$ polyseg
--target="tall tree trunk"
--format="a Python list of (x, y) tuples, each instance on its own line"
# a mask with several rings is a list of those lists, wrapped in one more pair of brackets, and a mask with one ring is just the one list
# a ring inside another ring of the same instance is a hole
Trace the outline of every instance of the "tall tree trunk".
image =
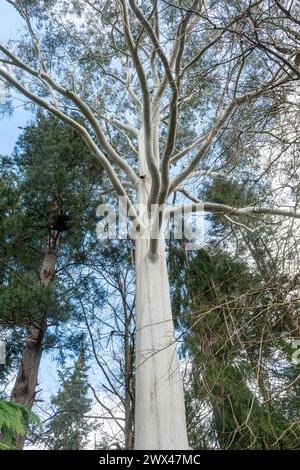
[[(145, 134), (142, 130), (139, 134), (139, 162), (140, 174), (145, 176), (139, 183), (138, 196), (140, 207), (140, 218), (146, 229), (147, 234), (137, 238), (135, 244), (136, 292), (136, 350), (135, 365), (136, 369), (135, 382), (135, 449), (189, 449), (188, 444), (183, 387), (174, 335), (174, 328), (171, 307), (169, 282), (165, 250), (165, 243), (163, 234), (158, 242), (158, 253), (154, 258), (149, 256), (150, 235), (151, 231), (148, 215), (148, 198), (150, 191), (151, 179), (146, 161), (145, 148)], [(155, 158), (159, 158), (159, 135), (156, 131), (154, 138)], [(155, 113), (155, 127), (159, 121), (158, 108)]]
[[(32, 408), (34, 401), (39, 369), (43, 348), (43, 340), (47, 327), (45, 318), (43, 318), (28, 327), (28, 333), (22, 349), (22, 354), (19, 368), (15, 383), (11, 393), (10, 400), (23, 405), (30, 409)], [(47, 247), (44, 256), (40, 273), (40, 282), (44, 287), (48, 287), (54, 276), (56, 264), (56, 249), (51, 247), (49, 242), (50, 247)], [(24, 445), (25, 436), (16, 435), (16, 443), (17, 447), (22, 449)]]
[(122, 298), (124, 313), (124, 371), (125, 393), (124, 399), (125, 423), (125, 449), (130, 450), (133, 448), (134, 440), (134, 432), (133, 428), (134, 418), (134, 399), (132, 391), (133, 387), (133, 366), (132, 362), (133, 356), (133, 349), (130, 338), (130, 313), (127, 308), (126, 299), (122, 288), (120, 286), (120, 290)]
[(136, 386), (135, 429), (135, 449), (189, 449), (186, 426), (184, 396), (176, 345), (174, 338), (174, 330), (171, 310), (169, 286), (164, 241), (159, 240), (159, 253), (155, 260), (150, 259), (148, 252), (148, 240), (136, 240), (136, 280), (137, 284), (136, 303)]
[[(23, 347), (21, 361), (15, 383), (11, 393), (11, 401), (21, 404), (31, 409), (34, 401), (37, 382), (38, 372), (42, 354), (42, 342), (45, 331), (45, 323), (42, 321), (31, 326), (28, 330), (28, 334)], [(25, 436), (17, 435), (15, 438), (16, 446), (21, 449), (24, 447)]]
[(134, 413), (132, 391), (132, 382), (133, 378), (132, 373), (131, 357), (132, 351), (128, 353), (124, 352), (128, 357), (125, 363), (125, 398), (124, 396), (125, 410), (125, 449), (130, 450), (133, 448), (134, 438), (133, 426), (134, 418)]

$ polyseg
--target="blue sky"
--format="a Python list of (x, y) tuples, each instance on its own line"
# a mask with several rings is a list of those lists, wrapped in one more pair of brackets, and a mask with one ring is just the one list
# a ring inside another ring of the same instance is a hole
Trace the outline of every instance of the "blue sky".
[[(21, 131), (19, 128), (25, 125), (27, 121), (31, 118), (30, 112), (25, 110), (21, 102), (16, 101), (14, 111), (12, 116), (7, 116), (0, 118), (0, 154), (11, 154), (18, 136)], [(18, 30), (22, 24), (19, 17), (14, 11), (13, 7), (5, 1), (1, 0), (0, 19), (0, 42), (5, 43), (10, 39), (16, 37)]]
[[(11, 95), (17, 98), (14, 102), (14, 110), (12, 115), (0, 118), (0, 155), (8, 155), (12, 152), (17, 139), (22, 130), (18, 127), (24, 127), (29, 120), (32, 119), (32, 114), (24, 109), (22, 102), (22, 97), (14, 92)], [(17, 37), (18, 31), (22, 24), (21, 20), (15, 12), (12, 6), (7, 3), (6, 1), (0, 0), (0, 42), (5, 44), (9, 39), (13, 39)], [(56, 387), (57, 374), (56, 372), (57, 366), (50, 357), (44, 356), (41, 365), (39, 377), (39, 388), (43, 388), (43, 397), (45, 400)]]

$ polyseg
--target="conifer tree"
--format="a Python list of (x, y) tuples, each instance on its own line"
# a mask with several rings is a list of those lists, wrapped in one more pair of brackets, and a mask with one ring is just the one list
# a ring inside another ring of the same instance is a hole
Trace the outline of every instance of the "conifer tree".
[(79, 450), (84, 448), (88, 442), (88, 437), (93, 428), (90, 421), (86, 417), (90, 410), (92, 401), (88, 396), (88, 368), (85, 360), (83, 348), (73, 368), (68, 368), (59, 372), (60, 387), (56, 395), (51, 398), (51, 404), (53, 407), (53, 415), (46, 425), (43, 435), (43, 439), (47, 448), (53, 450)]
[[(273, 365), (274, 346), (279, 356), (282, 345), (273, 341), (279, 333), (275, 317), (283, 315), (284, 301), (279, 304), (274, 289), (245, 263), (234, 259), (231, 255), (211, 246), (198, 251), (197, 255), (186, 257), (177, 252), (175, 257), (170, 259), (172, 276), (173, 302), (179, 329), (184, 337), (182, 351), (190, 363), (190, 380), (187, 385), (188, 426), (191, 444), (196, 448), (247, 449), (266, 449), (297, 448), (299, 440), (299, 415), (287, 411), (292, 409), (291, 405), (272, 397), (271, 389), (279, 378), (275, 360)], [(289, 376), (294, 370), (294, 378), (297, 373), (297, 367), (285, 364), (279, 379), (290, 381)], [(290, 388), (295, 399), (297, 392), (297, 382)], [(266, 338), (263, 331), (267, 331)]]
[[(23, 344), (17, 377), (11, 393), (11, 400), (31, 409), (34, 401), (40, 362), (43, 350), (56, 339), (48, 333), (49, 327), (53, 328), (68, 319), (75, 309), (68, 291), (66, 268), (75, 270), (72, 266), (81, 266), (85, 259), (85, 250), (95, 245), (94, 229), (90, 231), (97, 204), (98, 189), (101, 182), (101, 165), (95, 165), (87, 148), (75, 132), (55, 119), (48, 118), (40, 112), (36, 120), (26, 128), (18, 141), (13, 157), (2, 157), (2, 197), (1, 250), (2, 281), (0, 288), (1, 324), (10, 330), (15, 327), (25, 330), (25, 339)], [(20, 436), (19, 448), (24, 444), (24, 436)]]
[(28, 409), (22, 405), (13, 403), (6, 400), (0, 399), (0, 450), (4, 450), (13, 449), (16, 447), (16, 436), (22, 436), (26, 434), (31, 423), (32, 424), (39, 425), (40, 423), (38, 417)]

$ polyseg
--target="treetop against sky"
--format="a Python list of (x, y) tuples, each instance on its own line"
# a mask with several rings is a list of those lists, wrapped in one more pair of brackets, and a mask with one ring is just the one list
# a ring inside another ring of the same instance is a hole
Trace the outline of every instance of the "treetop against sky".
[[(1, 44), (2, 60), (1, 77), (14, 89), (31, 101), (49, 111), (75, 128), (86, 141), (105, 170), (116, 193), (126, 198), (134, 218), (135, 208), (131, 195), (139, 185), (141, 176), (145, 176), (144, 185), (148, 187), (148, 203), (164, 204), (175, 193), (181, 193), (185, 199), (197, 198), (197, 187), (203, 178), (218, 175), (224, 176), (232, 168), (228, 161), (228, 155), (233, 145), (238, 146), (241, 157), (235, 171), (246, 161), (250, 142), (250, 126), (253, 146), (257, 136), (264, 135), (266, 145), (266, 127), (273, 125), (275, 108), (280, 106), (283, 97), (290, 93), (299, 77), (297, 62), (297, 24), (295, 7), (284, 17), (276, 17), (275, 13), (285, 11), (279, 2), (269, 1), (243, 2), (239, 3), (196, 1), (187, 6), (180, 2), (169, 5), (165, 2), (144, 2), (138, 5), (137, 1), (99, 2), (80, 1), (67, 4), (63, 1), (49, 1), (43, 9), (40, 2), (8, 1), (10, 8), (14, 7), (24, 26), (25, 35), (13, 45)], [(224, 148), (223, 137), (230, 135), (230, 147)], [(137, 153), (144, 154), (144, 163), (137, 162)], [(76, 114), (84, 116), (85, 125), (79, 123)], [(225, 207), (217, 210), (232, 210)]]
[[(9, 154), (13, 149), (16, 139), (20, 132), (19, 127), (23, 127), (32, 116), (32, 112), (24, 110), (24, 100), (20, 96), (15, 97), (12, 115), (5, 115), (1, 116), (0, 135), (0, 154)], [(22, 25), (21, 19), (11, 4), (5, 1), (1, 2), (0, 31), (0, 41), (6, 41), (17, 37), (19, 29)], [(0, 95), (0, 101), (1, 103), (5, 95), (5, 84), (1, 81), (0, 88), (1, 86)]]

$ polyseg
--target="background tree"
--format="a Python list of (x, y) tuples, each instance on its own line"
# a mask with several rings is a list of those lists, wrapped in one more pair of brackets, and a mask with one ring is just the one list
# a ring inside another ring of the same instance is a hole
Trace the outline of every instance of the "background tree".
[[(248, 222), (241, 217), (236, 224), (233, 217), (225, 218), (215, 215), (209, 220), (210, 236), (210, 245), (194, 254), (185, 254), (181, 247), (170, 246), (170, 265), (173, 302), (179, 329), (182, 333), (182, 349), (189, 367), (187, 384), (188, 426), (190, 433), (190, 441), (195, 448), (252, 449), (299, 448), (299, 417), (295, 412), (296, 398), (298, 387), (299, 366), (291, 362), (293, 340), (299, 336), (298, 310), (299, 306), (299, 290), (297, 260), (299, 238), (296, 231), (292, 236), (291, 227), (280, 224), (281, 232), (273, 218), (259, 231), (255, 231), (256, 221)], [(218, 202), (248, 199), (245, 203), (251, 203), (263, 188), (256, 187), (252, 192), (244, 185), (220, 179), (206, 186), (206, 192)], [(290, 391), (291, 402), (286, 400), (286, 390)]]
[(51, 404), (53, 408), (53, 415), (47, 423), (44, 430), (42, 439), (45, 444), (47, 449), (54, 450), (77, 450), (84, 449), (88, 441), (93, 426), (86, 416), (90, 412), (92, 401), (88, 396), (88, 369), (85, 360), (83, 348), (73, 369), (64, 370), (59, 372), (60, 387), (56, 395), (51, 398)]
[[(2, 255), (3, 279), (0, 291), (0, 301), (2, 313), (2, 324), (9, 328), (16, 327), (26, 328), (26, 335), (22, 350), (17, 377), (11, 393), (11, 400), (31, 408), (34, 401), (40, 362), (43, 350), (52, 345), (55, 340), (55, 328), (68, 319), (74, 310), (67, 280), (68, 275), (66, 268), (76, 264), (80, 266), (84, 261), (84, 251), (88, 245), (91, 250), (96, 238), (87, 237), (87, 231), (97, 204), (97, 186), (101, 179), (101, 167), (95, 167), (90, 154), (81, 140), (71, 130), (54, 119), (50, 119), (40, 114), (37, 121), (27, 127), (18, 142), (13, 159), (4, 158), (2, 171), (9, 174), (14, 186), (7, 188), (1, 227), (3, 231), (3, 246)], [(24, 436), (21, 436), (19, 446), (23, 446)]]
[(134, 286), (135, 282), (133, 262), (134, 258), (134, 252), (132, 242), (122, 240), (111, 243), (103, 243), (93, 262), (93, 269), (97, 280), (97, 284), (104, 293), (100, 312), (87, 297), (85, 302), (81, 302), (83, 328), (87, 334), (86, 348), (92, 359), (92, 372), (97, 379), (95, 382), (89, 381), (89, 386), (92, 392), (98, 416), (98, 423), (101, 430), (97, 432), (97, 439), (103, 443), (98, 445), (130, 449), (134, 447), (134, 390), (135, 372), (134, 368), (135, 350), (135, 291)]

